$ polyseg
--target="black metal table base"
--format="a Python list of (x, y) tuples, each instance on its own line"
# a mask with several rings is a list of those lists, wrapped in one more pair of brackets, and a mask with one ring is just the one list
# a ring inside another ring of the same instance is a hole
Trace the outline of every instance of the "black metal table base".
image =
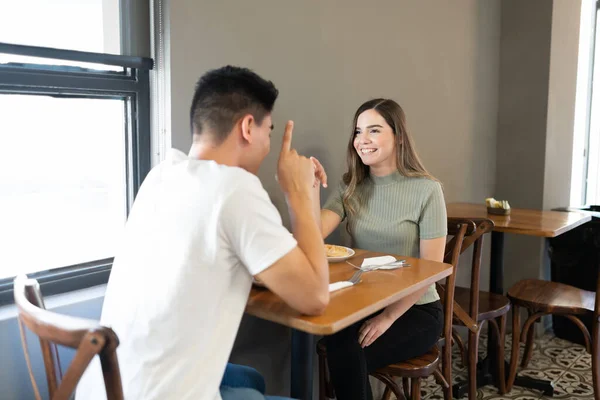
[(517, 375), (515, 379), (514, 385), (516, 386), (539, 390), (543, 392), (544, 396), (551, 397), (554, 395), (554, 384), (550, 381)]
[[(514, 386), (517, 386), (542, 391), (544, 396), (551, 397), (554, 393), (554, 386), (552, 382), (545, 380), (522, 376), (517, 375), (515, 379)], [(496, 380), (497, 375), (493, 368), (491, 368), (491, 359), (486, 357), (485, 359), (479, 361), (477, 367), (477, 388), (492, 384), (497, 387), (499, 386)], [(467, 396), (468, 392), (468, 381), (462, 381), (453, 385), (453, 398), (459, 399)], [(505, 370), (507, 374), (509, 370), (509, 364), (505, 361)]]
[(314, 342), (314, 336), (310, 334), (293, 329), (292, 331), (291, 352), (291, 397), (295, 399), (308, 400), (313, 398), (313, 354), (315, 353)]
[[(482, 387), (487, 385), (494, 384), (494, 377), (491, 372), (489, 366), (489, 358), (484, 359), (479, 361), (477, 365), (477, 388)], [(453, 398), (459, 399), (468, 396), (468, 391), (469, 385), (468, 381), (462, 381), (453, 385)]]

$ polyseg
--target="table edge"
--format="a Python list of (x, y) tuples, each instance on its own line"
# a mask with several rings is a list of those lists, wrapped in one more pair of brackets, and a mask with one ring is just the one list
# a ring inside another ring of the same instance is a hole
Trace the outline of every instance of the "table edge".
[[(330, 335), (338, 332), (361, 319), (359, 318), (355, 320), (350, 316), (328, 325), (315, 325), (308, 321), (299, 319), (300, 325), (307, 324), (304, 327), (294, 326), (267, 316), (261, 316), (260, 310), (253, 310), (246, 307), (245, 312), (249, 315), (272, 322), (313, 335)], [(421, 289), (437, 282), (451, 275), (452, 273), (452, 267), (441, 271), (420, 283), (414, 286), (414, 290), (410, 290), (408, 293), (402, 292), (373, 304), (362, 310), (368, 310), (367, 315), (370, 315), (407, 296)], [(445, 264), (450, 266), (450, 264), (444, 263)], [(259, 311), (258, 313), (254, 311)]]

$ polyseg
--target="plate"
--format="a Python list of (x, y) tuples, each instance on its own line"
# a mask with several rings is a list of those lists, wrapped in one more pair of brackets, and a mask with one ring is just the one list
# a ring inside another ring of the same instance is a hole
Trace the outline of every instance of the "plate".
[[(340, 262), (349, 259), (355, 255), (355, 251), (350, 248), (342, 246), (326, 244), (326, 251), (328, 255), (327, 258), (329, 262)], [(331, 256), (328, 254), (332, 254)]]

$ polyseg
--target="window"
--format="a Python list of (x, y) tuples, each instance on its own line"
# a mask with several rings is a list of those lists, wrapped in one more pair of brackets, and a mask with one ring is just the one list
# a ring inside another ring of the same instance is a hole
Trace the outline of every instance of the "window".
[[(86, 287), (106, 282), (117, 242), (125, 222), (127, 213), (140, 184), (150, 168), (149, 71), (152, 67), (152, 59), (81, 51), (84, 42), (68, 42), (66, 37), (43, 43), (79, 49), (73, 50), (0, 43), (0, 140), (2, 152), (0, 159), (0, 241), (3, 251), (0, 266), (0, 304), (12, 303), (12, 279), (17, 274), (26, 273), (39, 280), (46, 295)], [(95, 7), (110, 5), (109, 0), (54, 1), (58, 5), (91, 4)], [(11, 7), (19, 7), (23, 3), (50, 3), (45, 0), (10, 2)], [(92, 41), (90, 45), (93, 50), (104, 49)], [(0, 41), (6, 32), (0, 24)], [(60, 10), (46, 10), (60, 14)]]
[(595, 205), (600, 204), (600, 66), (600, 0), (583, 0), (581, 4), (580, 36), (579, 50), (574, 132), (571, 198), (570, 206)]
[(0, 26), (0, 42), (24, 45), (32, 45), (44, 47), (101, 53), (120, 54), (120, 21), (119, 0), (0, 0), (3, 17)]
[(584, 203), (591, 205), (600, 205), (600, 104), (600, 1), (596, 1), (596, 8), (593, 59), (592, 63), (593, 67), (591, 74), (591, 93), (590, 116), (589, 127), (586, 147), (587, 163), (585, 195)]

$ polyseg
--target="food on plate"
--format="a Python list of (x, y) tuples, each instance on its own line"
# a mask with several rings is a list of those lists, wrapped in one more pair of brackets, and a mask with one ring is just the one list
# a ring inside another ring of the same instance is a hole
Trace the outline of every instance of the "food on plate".
[(325, 244), (326, 252), (327, 257), (343, 257), (348, 255), (349, 254), (346, 248), (342, 246), (333, 245), (327, 244)]

